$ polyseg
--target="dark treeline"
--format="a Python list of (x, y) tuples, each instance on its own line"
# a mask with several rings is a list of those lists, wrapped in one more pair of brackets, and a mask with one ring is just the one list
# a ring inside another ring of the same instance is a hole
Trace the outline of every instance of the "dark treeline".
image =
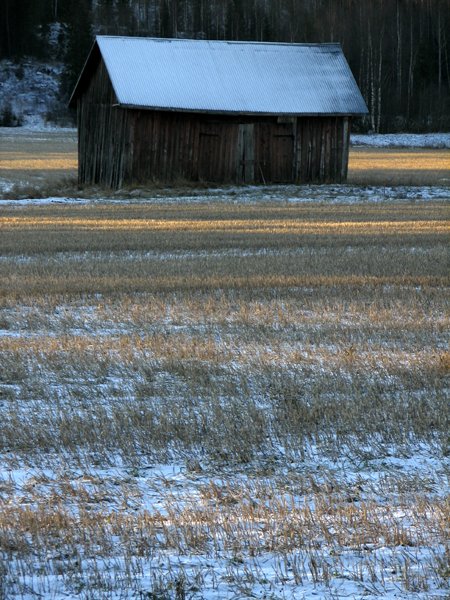
[(165, 37), (296, 42), (340, 42), (371, 112), (364, 125), (367, 129), (378, 131), (415, 130), (449, 130), (450, 123), (450, 0), (0, 0), (0, 57), (17, 59), (29, 55), (44, 59), (62, 59), (67, 64), (61, 90), (67, 97), (81, 69), (95, 34), (134, 35)]

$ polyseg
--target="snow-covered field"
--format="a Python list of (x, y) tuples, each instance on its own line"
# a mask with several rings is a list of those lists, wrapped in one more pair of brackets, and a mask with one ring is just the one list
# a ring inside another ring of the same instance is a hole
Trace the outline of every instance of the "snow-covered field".
[(321, 598), (435, 599), (448, 597), (449, 520), (448, 255), (448, 188), (418, 187), (278, 186), (182, 192), (156, 190), (152, 197), (140, 198), (140, 190), (125, 200), (50, 198), (0, 203), (0, 353), (0, 598), (146, 598), (150, 599)]

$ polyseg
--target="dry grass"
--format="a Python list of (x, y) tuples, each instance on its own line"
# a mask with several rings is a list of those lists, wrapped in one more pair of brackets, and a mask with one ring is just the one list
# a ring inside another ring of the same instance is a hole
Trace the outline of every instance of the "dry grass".
[[(0, 454), (4, 467), (0, 481), (0, 598), (63, 593), (82, 598), (144, 598), (259, 597), (299, 597), (317, 592), (328, 598), (371, 595), (427, 598), (448, 592), (448, 501), (449, 409), (447, 206), (442, 202), (358, 205), (288, 204), (174, 204), (103, 204), (1, 208), (0, 307)], [(162, 464), (182, 465), (172, 477)]]
[(353, 206), (299, 205), (276, 205), (264, 203), (249, 207), (244, 205), (172, 204), (153, 206), (148, 204), (71, 206), (44, 206), (18, 211), (13, 207), (3, 208), (0, 220), (3, 253), (23, 254), (95, 251), (112, 252), (134, 251), (203, 251), (231, 249), (280, 249), (322, 247), (345, 248), (349, 246), (395, 246), (399, 244), (428, 246), (437, 242), (446, 243), (448, 236), (447, 208), (444, 201), (424, 204), (390, 205)]
[(352, 184), (365, 185), (439, 185), (448, 186), (450, 182), (450, 150), (411, 149), (352, 148), (350, 153), (348, 182)]
[(40, 194), (41, 188), (48, 188), (70, 179), (73, 188), (76, 180), (77, 162), (77, 150), (76, 133), (72, 131), (60, 131), (36, 132), (16, 130), (12, 131), (3, 127), (0, 131), (0, 181), (4, 180), (14, 186), (14, 190), (4, 195), (9, 197), (26, 196), (28, 191), (31, 195)]
[(1, 170), (5, 172), (6, 176), (11, 172), (18, 171), (24, 171), (28, 173), (31, 171), (53, 171), (57, 170), (69, 171), (77, 169), (77, 161), (72, 158), (68, 158), (58, 153), (48, 153), (45, 158), (38, 158), (34, 157), (30, 158), (27, 154), (21, 153), (12, 153), (10, 158), (1, 160)]

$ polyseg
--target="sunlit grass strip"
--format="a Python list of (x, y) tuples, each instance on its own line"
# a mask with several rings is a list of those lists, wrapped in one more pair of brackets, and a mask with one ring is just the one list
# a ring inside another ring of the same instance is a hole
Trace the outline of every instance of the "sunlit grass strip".
[(371, 171), (382, 170), (415, 171), (444, 170), (448, 170), (450, 177), (450, 153), (447, 151), (420, 151), (416, 150), (412, 151), (382, 151), (375, 149), (371, 151), (365, 150), (359, 150), (350, 152), (349, 161), (349, 169), (355, 171), (366, 171), (369, 175)]
[[(213, 557), (217, 551), (235, 550), (247, 555), (249, 542), (258, 554), (266, 552), (288, 552), (300, 548), (313, 549), (327, 543), (328, 548), (349, 548), (361, 550), (369, 544), (375, 549), (385, 546), (414, 548), (430, 544), (445, 543), (449, 519), (449, 503), (445, 500), (428, 500), (424, 497), (400, 498), (397, 507), (374, 501), (353, 503), (337, 496), (311, 494), (310, 503), (299, 502), (294, 495), (277, 494), (275, 489), (259, 489), (236, 482), (236, 487), (212, 484), (204, 488), (203, 497), (178, 501), (167, 493), (164, 510), (156, 512), (142, 511), (134, 515), (128, 512), (96, 510), (91, 513), (83, 509), (77, 516), (57, 506), (49, 510), (47, 500), (37, 499), (36, 507), (5, 507), (0, 522), (0, 529), (10, 537), (16, 537), (17, 545), (23, 553), (44, 551), (54, 546), (63, 534), (67, 543), (78, 544), (90, 553), (106, 537), (110, 542), (101, 549), (108, 555), (115, 552), (114, 536), (120, 536), (122, 547), (133, 543), (133, 537), (147, 539), (146, 549), (172, 549), (181, 553), (200, 552)], [(80, 537), (80, 530), (91, 533)], [(30, 545), (27, 541), (31, 537), (34, 542)], [(311, 511), (310, 504), (316, 507)]]
[(38, 170), (45, 171), (62, 170), (77, 169), (77, 160), (70, 157), (66, 157), (62, 158), (58, 156), (54, 157), (50, 155), (49, 157), (44, 159), (28, 158), (4, 159), (0, 160), (0, 171), (12, 171), (16, 170), (25, 171)]
[(388, 373), (420, 370), (431, 371), (437, 377), (450, 374), (450, 355), (448, 351), (429, 348), (404, 350), (405, 338), (401, 338), (397, 344), (392, 341), (386, 342), (382, 332), (372, 331), (373, 341), (370, 345), (356, 341), (352, 344), (343, 340), (333, 342), (333, 333), (328, 344), (324, 333), (324, 344), (312, 344), (297, 343), (280, 339), (276, 329), (272, 332), (266, 330), (261, 340), (256, 339), (251, 330), (243, 330), (219, 341), (209, 332), (187, 334), (181, 333), (125, 334), (71, 335), (52, 337), (40, 335), (36, 337), (24, 336), (4, 337), (0, 339), (0, 349), (4, 357), (4, 366), (12, 361), (24, 361), (28, 364), (45, 364), (51, 370), (54, 366), (65, 371), (64, 359), (76, 369), (89, 369), (89, 364), (102, 363), (106, 360), (120, 369), (120, 365), (131, 367), (144, 366), (146, 361), (205, 361), (219, 365), (248, 365), (256, 368), (277, 366), (293, 368), (310, 364), (321, 364), (326, 371), (332, 371), (337, 367), (353, 370)]
[[(158, 226), (178, 222), (179, 226), (186, 223), (191, 226), (204, 222), (208, 227), (210, 223), (222, 222), (228, 227), (230, 223), (246, 224), (255, 222), (259, 227), (265, 221), (269, 224), (301, 224), (316, 223), (333, 224), (354, 222), (358, 223), (426, 221), (449, 221), (448, 208), (445, 202), (405, 203), (398, 205), (387, 203), (354, 204), (350, 205), (321, 203), (315, 204), (300, 204), (285, 202), (257, 202), (249, 204), (218, 203), (206, 204), (185, 203), (182, 198), (179, 203), (170, 204), (132, 203), (77, 205), (77, 204), (35, 207), (31, 206), (23, 207), (18, 210), (14, 207), (2, 207), (0, 223), (8, 224), (21, 221), (25, 225), (30, 226), (38, 222), (58, 225), (72, 222), (76, 227), (86, 221), (86, 226), (95, 225), (111, 227), (116, 221), (118, 227), (126, 227), (128, 223), (147, 227), (149, 223)], [(292, 197), (301, 199), (303, 188), (286, 189), (286, 202)]]
[(68, 217), (37, 218), (18, 217), (0, 218), (0, 228), (5, 229), (18, 228), (22, 230), (38, 228), (51, 229), (56, 228), (121, 231), (126, 230), (130, 231), (143, 230), (150, 232), (155, 231), (191, 231), (195, 232), (226, 231), (230, 233), (305, 234), (335, 234), (372, 235), (376, 233), (395, 235), (399, 234), (440, 233), (450, 232), (450, 227), (448, 223), (438, 220), (382, 221), (359, 221), (335, 222), (288, 220), (229, 220), (225, 219), (216, 221), (192, 220), (156, 220), (134, 219), (96, 219)]

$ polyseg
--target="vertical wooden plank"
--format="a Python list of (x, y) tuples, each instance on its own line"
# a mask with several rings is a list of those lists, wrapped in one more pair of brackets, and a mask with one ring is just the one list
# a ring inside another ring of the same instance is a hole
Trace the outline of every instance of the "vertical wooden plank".
[(331, 177), (331, 118), (325, 118), (324, 121), (324, 165), (323, 182), (329, 182)]
[(245, 179), (246, 183), (255, 183), (255, 160), (254, 137), (254, 123), (246, 125), (245, 142)]
[(192, 153), (191, 138), (191, 119), (187, 115), (184, 120), (184, 141), (180, 149), (180, 154), (181, 170), (183, 179), (188, 179), (188, 168), (190, 157)]
[(185, 161), (184, 158), (184, 153), (188, 143), (187, 132), (187, 119), (186, 115), (182, 115), (182, 117), (180, 120), (180, 131), (181, 133), (179, 143), (177, 149), (177, 159), (179, 174), (180, 179), (185, 179), (184, 170)]
[(172, 123), (170, 135), (172, 145), (170, 158), (171, 168), (170, 166), (171, 174), (171, 179), (172, 181), (180, 179), (180, 173), (178, 153), (180, 143), (180, 139), (183, 135), (182, 124), (182, 119), (181, 115), (177, 114), (172, 114)]
[(244, 146), (244, 131), (242, 125), (239, 125), (238, 130), (237, 142), (236, 153), (236, 182), (241, 184), (244, 180), (243, 164)]
[(307, 165), (308, 145), (309, 141), (307, 133), (306, 122), (306, 118), (302, 118), (298, 120), (298, 126), (300, 130), (301, 150), (301, 157), (299, 177), (299, 183), (303, 183), (307, 181), (308, 176), (307, 169)]
[[(154, 181), (155, 177), (155, 138), (157, 134), (157, 114), (153, 111), (151, 111), (146, 122), (147, 140), (145, 137), (141, 137), (141, 161), (145, 159), (147, 163), (142, 169), (143, 173), (145, 173), (149, 180)], [(143, 150), (144, 146), (146, 148), (145, 153)], [(141, 136), (145, 135), (141, 133)]]
[(321, 154), (322, 141), (321, 139), (322, 135), (320, 119), (313, 119), (314, 134), (315, 132), (314, 139), (315, 152), (314, 157), (314, 182), (320, 181)]
[(319, 136), (319, 166), (318, 181), (321, 182), (325, 181), (326, 161), (326, 124), (324, 119), (317, 119), (318, 130)]
[(167, 119), (165, 113), (161, 113), (161, 126), (160, 149), (160, 167), (158, 180), (163, 181), (167, 181), (168, 159), (168, 142), (169, 144), (168, 135), (168, 124)]
[(262, 122), (258, 122), (254, 124), (254, 158), (255, 162), (254, 171), (255, 183), (264, 183), (264, 175), (262, 169), (262, 138), (261, 134), (262, 128)]
[(194, 119), (191, 117), (189, 120), (189, 148), (187, 156), (186, 172), (186, 179), (194, 179), (198, 178), (198, 168), (196, 152), (196, 145), (197, 141), (196, 136), (196, 130), (194, 126)]
[(315, 176), (315, 171), (314, 173), (315, 165), (315, 150), (316, 146), (315, 139), (315, 128), (313, 127), (313, 123), (311, 119), (308, 119), (308, 125), (310, 134), (309, 153), (309, 181), (313, 181)]
[[(159, 167), (160, 169), (159, 158), (160, 130), (160, 113), (155, 111), (153, 114), (153, 118), (151, 124), (151, 157), (150, 161), (152, 178), (156, 180)], [(145, 145), (145, 139), (143, 139), (143, 145)], [(142, 161), (144, 158), (144, 153), (141, 159)]]
[(330, 182), (336, 182), (336, 153), (337, 141), (336, 136), (337, 118), (335, 117), (331, 119), (330, 126)]
[(299, 119), (295, 117), (294, 126), (294, 151), (293, 162), (294, 160), (293, 169), (293, 182), (298, 184), (300, 177), (301, 163), (301, 159), (302, 155), (301, 148), (302, 141), (301, 132), (299, 125)]
[(199, 123), (197, 119), (193, 118), (192, 125), (192, 135), (193, 139), (192, 154), (192, 158), (191, 175), (192, 179), (198, 181), (200, 177), (199, 154), (200, 130)]
[(254, 123), (239, 124), (237, 152), (237, 180), (244, 183), (253, 183), (255, 180), (255, 170), (254, 166), (255, 162)]
[(341, 169), (341, 181), (345, 182), (347, 178), (348, 168), (349, 147), (350, 133), (350, 120), (348, 116), (343, 119), (343, 147)]
[(313, 129), (311, 123), (311, 119), (307, 118), (306, 125), (308, 132), (308, 142), (307, 149), (306, 168), (306, 172), (307, 176), (306, 181), (311, 182), (313, 179), (313, 157), (314, 153), (313, 134)]
[(339, 134), (340, 128), (340, 123), (341, 119), (337, 117), (335, 119), (334, 138), (335, 158), (334, 167), (333, 180), (340, 183), (340, 171), (339, 150), (340, 138)]

